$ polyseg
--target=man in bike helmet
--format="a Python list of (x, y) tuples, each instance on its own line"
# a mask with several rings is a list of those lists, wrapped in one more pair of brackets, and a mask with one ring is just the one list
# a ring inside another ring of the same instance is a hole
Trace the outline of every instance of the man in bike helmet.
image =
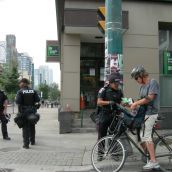
[(141, 85), (140, 90), (140, 99), (136, 101), (131, 105), (131, 109), (133, 110), (138, 108), (140, 106), (144, 106), (145, 108), (145, 125), (144, 129), (141, 130), (141, 145), (145, 151), (146, 152), (147, 150), (150, 155), (150, 161), (142, 168), (146, 170), (147, 170), (155, 168), (159, 168), (160, 166), (155, 157), (154, 145), (152, 139), (152, 129), (157, 119), (159, 110), (160, 94), (159, 86), (158, 82), (154, 79), (152, 79), (150, 78), (148, 73), (143, 66), (139, 65), (139, 66), (134, 67), (131, 72), (131, 76), (137, 83)]

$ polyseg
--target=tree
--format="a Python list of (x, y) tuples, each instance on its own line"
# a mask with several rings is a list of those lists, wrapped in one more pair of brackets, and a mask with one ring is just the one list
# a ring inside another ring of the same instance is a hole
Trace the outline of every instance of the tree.
[(1, 87), (7, 94), (10, 100), (14, 100), (14, 98), (19, 88), (18, 86), (18, 82), (19, 76), (17, 66), (10, 69), (8, 66), (4, 66), (3, 69), (0, 79), (0, 83)]
[(49, 86), (48, 85), (44, 83), (45, 84), (40, 84), (39, 87), (39, 91), (42, 92), (42, 98), (44, 99), (48, 99), (49, 93)]
[(49, 93), (49, 97), (51, 101), (57, 101), (60, 97), (60, 93), (58, 84), (54, 83), (50, 85)]

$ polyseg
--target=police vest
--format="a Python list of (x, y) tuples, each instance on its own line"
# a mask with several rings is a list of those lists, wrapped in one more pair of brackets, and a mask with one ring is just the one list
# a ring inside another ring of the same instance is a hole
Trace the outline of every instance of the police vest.
[(24, 89), (22, 90), (21, 91), (22, 101), (22, 105), (25, 106), (34, 106), (35, 102), (35, 91), (32, 89)]
[[(120, 89), (118, 90), (114, 90), (109, 87), (104, 87), (102, 91), (103, 97), (102, 97), (104, 101), (115, 101), (113, 102), (120, 104), (121, 102), (121, 98), (122, 100), (123, 95), (122, 91)], [(106, 106), (102, 106), (101, 108), (103, 111), (107, 111), (109, 113), (113, 111), (115, 108), (116, 110), (116, 106), (114, 104), (113, 109), (112, 111), (112, 107), (109, 105), (104, 105)]]

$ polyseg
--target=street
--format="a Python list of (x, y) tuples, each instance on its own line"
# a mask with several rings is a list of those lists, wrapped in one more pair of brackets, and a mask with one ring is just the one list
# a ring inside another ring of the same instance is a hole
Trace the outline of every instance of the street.
[[(71, 133), (62, 135), (59, 135), (58, 120), (57, 122), (58, 108), (42, 108), (38, 111), (41, 115), (41, 119), (37, 126), (36, 146), (31, 146), (29, 150), (22, 149), (22, 139), (21, 130), (14, 124), (13, 119), (13, 115), (11, 121), (8, 125), (9, 135), (12, 139), (11, 141), (4, 141), (1, 136), (0, 141), (0, 172), (3, 171), (8, 172), (12, 171), (17, 172), (61, 172), (65, 171), (67, 172), (71, 171), (76, 172), (94, 172), (91, 165), (91, 150), (96, 141), (97, 135), (96, 133), (87, 133), (83, 134), (79, 133), (75, 134)], [(141, 161), (141, 156), (137, 153), (127, 159), (124, 167), (120, 172), (141, 172), (142, 166), (144, 165)]]

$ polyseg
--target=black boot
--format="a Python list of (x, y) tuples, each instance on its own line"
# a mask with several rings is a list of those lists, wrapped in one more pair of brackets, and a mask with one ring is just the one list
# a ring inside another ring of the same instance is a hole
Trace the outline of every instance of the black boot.
[(35, 141), (31, 141), (31, 145), (35, 145)]
[(29, 149), (29, 145), (23, 145), (24, 150), (25, 149)]
[(5, 140), (11, 140), (11, 138), (7, 136), (2, 138)]

